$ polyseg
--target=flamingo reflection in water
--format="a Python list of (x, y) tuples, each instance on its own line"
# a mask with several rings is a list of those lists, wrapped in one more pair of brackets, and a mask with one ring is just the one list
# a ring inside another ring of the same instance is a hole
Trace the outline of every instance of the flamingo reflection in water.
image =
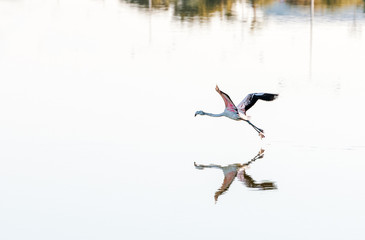
[(222, 185), (216, 192), (214, 196), (216, 203), (219, 196), (226, 192), (236, 177), (240, 181), (247, 187), (259, 190), (271, 190), (278, 189), (274, 182), (266, 181), (258, 183), (249, 175), (245, 171), (248, 167), (251, 164), (255, 161), (264, 157), (264, 149), (260, 149), (259, 153), (253, 158), (249, 161), (243, 164), (236, 163), (225, 166), (222, 166), (214, 164), (205, 165), (197, 164), (194, 161), (194, 166), (198, 169), (202, 170), (205, 168), (218, 168), (223, 170), (224, 175), (224, 179)]

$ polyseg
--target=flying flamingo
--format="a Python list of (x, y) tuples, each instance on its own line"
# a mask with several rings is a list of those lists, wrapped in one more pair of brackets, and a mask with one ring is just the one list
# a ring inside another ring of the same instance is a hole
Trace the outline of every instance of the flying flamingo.
[[(194, 115), (207, 115), (213, 117), (220, 117), (224, 116), (229, 118), (233, 120), (239, 121), (241, 120), (245, 121), (253, 127), (259, 134), (261, 138), (265, 137), (263, 133), (265, 132), (250, 122), (248, 116), (246, 116), (246, 112), (259, 100), (271, 101), (277, 98), (279, 94), (263, 93), (253, 93), (249, 94), (236, 106), (227, 94), (223, 92), (216, 86), (215, 90), (220, 94), (223, 99), (225, 104), (225, 109), (223, 113), (217, 114), (208, 113), (203, 111), (197, 111)], [(240, 115), (241, 112), (244, 115)]]

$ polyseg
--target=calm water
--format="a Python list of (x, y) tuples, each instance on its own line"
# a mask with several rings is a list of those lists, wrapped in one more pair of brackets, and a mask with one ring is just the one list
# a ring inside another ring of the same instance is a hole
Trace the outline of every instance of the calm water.
[[(0, 8), (0, 239), (224, 239), (364, 239), (365, 206), (365, 162), (365, 133), (363, 107), (365, 47), (365, 18), (363, 1), (318, 1), (311, 7), (310, 1), (235, 1), (185, 0), (179, 1), (139, 0), (53, 0), (16, 1), (2, 0)], [(194, 117), (196, 109), (219, 114), (223, 109), (223, 101), (214, 89), (216, 84), (238, 104), (248, 92), (277, 92), (281, 95), (275, 102), (259, 102), (249, 112), (254, 123), (265, 130), (266, 138), (262, 141), (249, 125), (224, 118)]]

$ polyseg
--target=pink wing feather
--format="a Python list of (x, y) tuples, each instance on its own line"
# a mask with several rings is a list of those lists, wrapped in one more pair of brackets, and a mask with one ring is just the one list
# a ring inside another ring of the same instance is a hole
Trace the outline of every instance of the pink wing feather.
[(218, 87), (217, 85), (216, 87), (216, 91), (220, 94), (223, 99), (225, 104), (225, 108), (229, 111), (231, 112), (238, 113), (237, 109), (233, 102), (227, 94), (221, 91)]
[(229, 171), (231, 172), (225, 173), (225, 175), (224, 180), (221, 187), (217, 190), (214, 196), (216, 202), (218, 199), (218, 197), (228, 190), (233, 181), (237, 174), (237, 171), (235, 170), (233, 171)]

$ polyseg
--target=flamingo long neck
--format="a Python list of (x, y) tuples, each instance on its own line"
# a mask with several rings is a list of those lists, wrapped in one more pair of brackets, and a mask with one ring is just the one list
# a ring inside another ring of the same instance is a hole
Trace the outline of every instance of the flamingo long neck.
[(223, 113), (217, 114), (210, 113), (204, 112), (204, 115), (207, 115), (213, 117), (221, 117), (225, 115)]

